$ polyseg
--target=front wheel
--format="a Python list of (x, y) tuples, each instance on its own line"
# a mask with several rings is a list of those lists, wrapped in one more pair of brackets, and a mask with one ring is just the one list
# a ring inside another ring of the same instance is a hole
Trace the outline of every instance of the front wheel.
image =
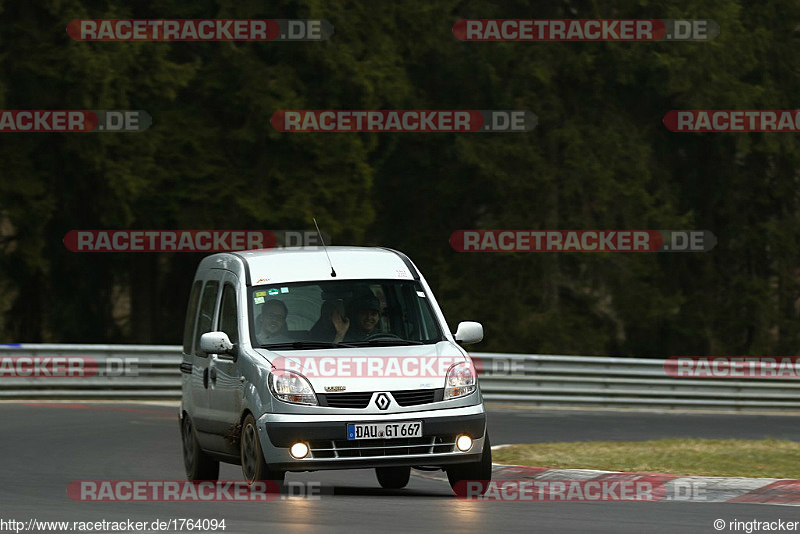
[(410, 467), (383, 467), (381, 468), (376, 468), (376, 472), (377, 478), (382, 488), (389, 489), (400, 489), (406, 487), (409, 482), (411, 469)]
[(258, 434), (255, 420), (252, 414), (248, 414), (243, 423), (240, 444), (241, 462), (243, 474), (246, 481), (250, 485), (257, 481), (274, 481), (280, 486), (284, 483), (285, 472), (271, 471), (265, 461)]
[(485, 494), (488, 489), (492, 474), (492, 461), (490, 440), (487, 432), (484, 441), (481, 461), (462, 464), (455, 464), (446, 468), (448, 480), (454, 493), (458, 496), (476, 496)]
[(219, 462), (212, 459), (200, 448), (192, 423), (190, 416), (186, 413), (181, 422), (181, 426), (183, 457), (187, 479), (190, 481), (214, 481), (218, 480), (219, 474)]

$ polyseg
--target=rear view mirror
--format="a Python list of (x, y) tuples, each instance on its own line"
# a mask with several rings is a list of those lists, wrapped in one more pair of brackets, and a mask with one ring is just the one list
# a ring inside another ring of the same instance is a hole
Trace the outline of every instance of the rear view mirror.
[(460, 322), (454, 337), (457, 342), (463, 345), (474, 344), (480, 342), (483, 338), (483, 328), (480, 323), (471, 321)]
[(218, 332), (209, 332), (202, 335), (200, 339), (200, 350), (207, 354), (232, 354), (233, 345), (225, 332), (216, 331)]

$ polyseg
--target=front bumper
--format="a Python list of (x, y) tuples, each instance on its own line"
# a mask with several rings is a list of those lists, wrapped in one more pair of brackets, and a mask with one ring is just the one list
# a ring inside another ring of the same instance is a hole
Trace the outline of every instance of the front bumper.
[[(380, 415), (328, 415), (266, 414), (259, 418), (257, 425), (265, 458), (271, 469), (285, 471), (298, 471), (398, 466), (440, 466), (457, 463), (480, 461), (486, 432), (486, 416), (484, 406), (479, 404), (467, 407)], [(387, 423), (404, 420), (421, 420), (423, 424), (423, 437), (385, 440), (347, 440), (346, 424), (351, 423)], [(298, 460), (291, 457), (287, 449), (296, 441), (304, 441), (310, 444), (311, 452), (308, 457)], [(466, 452), (460, 452), (455, 447), (455, 437), (458, 433), (470, 435), (474, 440), (472, 448)]]

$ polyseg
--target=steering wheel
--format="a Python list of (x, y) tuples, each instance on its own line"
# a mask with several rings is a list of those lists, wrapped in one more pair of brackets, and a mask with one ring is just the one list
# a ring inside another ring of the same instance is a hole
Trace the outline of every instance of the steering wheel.
[(379, 332), (371, 334), (364, 339), (364, 341), (370, 341), (376, 339), (384, 338), (397, 339), (404, 339), (397, 335), (390, 333)]

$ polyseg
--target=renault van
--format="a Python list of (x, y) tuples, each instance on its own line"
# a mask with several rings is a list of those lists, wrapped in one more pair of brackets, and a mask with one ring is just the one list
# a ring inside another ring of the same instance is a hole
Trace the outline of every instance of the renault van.
[(478, 322), (461, 322), (453, 335), (427, 282), (411, 260), (400, 252), (383, 248), (315, 247), (213, 254), (200, 262), (191, 289), (183, 339), (181, 425), (184, 463), (188, 480), (218, 480), (220, 461), (240, 465), (247, 482), (272, 480), (282, 483), (287, 472), (339, 469), (375, 468), (379, 485), (396, 490), (408, 485), (411, 469), (444, 470), (456, 494), (471, 480), (471, 491), (484, 491), (491, 477), (491, 453), (486, 414), (474, 366), (463, 346), (483, 340), (483, 328)]

